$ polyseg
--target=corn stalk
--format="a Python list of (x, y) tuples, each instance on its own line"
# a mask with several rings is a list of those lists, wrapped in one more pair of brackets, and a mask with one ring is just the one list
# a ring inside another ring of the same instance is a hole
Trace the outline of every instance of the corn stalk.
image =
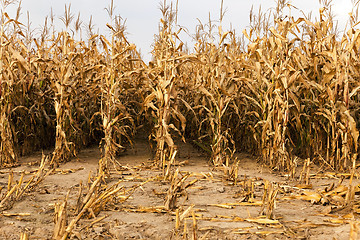
[(154, 64), (149, 70), (149, 75), (151, 82), (149, 87), (150, 92), (144, 101), (144, 105), (145, 109), (150, 110), (154, 126), (150, 138), (156, 142), (155, 159), (164, 170), (168, 162), (175, 158), (177, 150), (172, 136), (171, 131), (177, 132), (181, 135), (178, 125), (180, 124), (183, 132), (185, 128), (185, 118), (174, 104), (177, 98), (177, 82), (179, 74), (177, 70), (181, 64), (186, 60), (180, 56), (177, 50), (181, 45), (177, 46), (176, 39), (179, 39), (176, 32), (173, 32), (172, 28), (175, 20), (176, 13), (173, 12), (171, 7), (166, 5), (165, 1), (161, 8), (163, 17), (161, 20), (160, 31), (155, 43), (153, 52)]

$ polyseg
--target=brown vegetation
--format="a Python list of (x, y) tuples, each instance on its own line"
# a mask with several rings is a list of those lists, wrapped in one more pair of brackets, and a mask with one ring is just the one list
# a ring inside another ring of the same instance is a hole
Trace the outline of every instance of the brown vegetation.
[[(187, 51), (178, 34), (183, 30), (176, 25), (176, 10), (165, 2), (161, 5), (162, 17), (153, 46), (153, 60), (148, 64), (143, 62), (135, 46), (127, 41), (122, 17), (115, 15), (113, 3), (107, 8), (112, 24), (106, 25), (111, 31), (111, 39), (94, 33), (91, 21), (87, 27), (88, 37), (86, 41), (76, 39), (75, 34), (80, 32), (81, 21), (77, 18), (72, 35), (69, 27), (74, 18), (68, 5), (62, 18), (66, 28), (63, 32), (52, 31), (54, 18), (50, 16), (50, 26), (47, 22), (40, 36), (32, 36), (32, 32), (19, 22), (19, 11), (13, 19), (5, 11), (11, 1), (2, 1), (0, 45), (0, 164), (2, 168), (16, 166), (19, 157), (43, 149), (53, 148), (52, 156), (45, 156), (37, 174), (25, 181), (23, 173), (18, 183), (14, 184), (10, 173), (7, 192), (0, 199), (0, 209), (10, 206), (60, 164), (71, 160), (80, 150), (97, 143), (102, 153), (96, 179), (91, 181), (84, 200), (80, 193), (75, 217), (67, 224), (67, 198), (55, 206), (55, 223), (54, 238), (65, 239), (71, 232), (74, 226), (85, 213), (94, 218), (106, 203), (117, 201), (122, 188), (115, 185), (107, 188), (105, 179), (110, 175), (110, 170), (121, 171), (121, 166), (116, 160), (116, 156), (132, 144), (137, 131), (148, 132), (155, 162), (162, 170), (163, 180), (170, 182), (165, 208), (167, 212), (176, 209), (177, 196), (192, 183), (184, 184), (189, 175), (181, 175), (175, 169), (179, 141), (188, 141), (207, 152), (214, 167), (223, 167), (225, 175), (236, 185), (238, 180), (238, 162), (234, 152), (246, 151), (256, 155), (273, 169), (288, 173), (293, 177), (298, 176), (309, 186), (309, 164), (315, 164), (324, 169), (351, 174), (343, 206), (352, 206), (356, 191), (353, 181), (358, 165), (360, 113), (359, 108), (360, 101), (359, 66), (360, 33), (356, 10), (350, 17), (350, 27), (341, 36), (334, 25), (330, 2), (323, 0), (317, 21), (304, 16), (299, 18), (282, 14), (288, 8), (293, 8), (284, 0), (279, 0), (276, 10), (269, 14), (250, 15), (251, 27), (243, 32), (242, 39), (233, 31), (225, 31), (221, 28), (222, 12), (217, 32), (214, 23), (199, 24), (195, 37), (195, 51)], [(262, 205), (263, 212), (269, 220), (274, 217), (275, 202), (279, 189), (276, 184), (266, 182)], [(184, 219), (176, 211), (176, 230)], [(196, 229), (196, 214), (189, 208), (193, 221), (193, 228)], [(302, 162), (304, 167), (300, 175), (295, 171)], [(358, 223), (352, 223), (352, 229), (357, 229)], [(50, 168), (45, 170), (45, 158)], [(194, 229), (193, 240), (197, 236)]]

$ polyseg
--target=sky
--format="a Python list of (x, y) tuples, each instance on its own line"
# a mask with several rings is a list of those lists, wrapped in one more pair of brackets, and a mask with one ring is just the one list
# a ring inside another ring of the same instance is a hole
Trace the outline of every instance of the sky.
[[(22, 0), (22, 11), (21, 22), (26, 24), (26, 13), (29, 12), (32, 28), (37, 29), (42, 25), (46, 16), (50, 15), (51, 8), (55, 16), (55, 22), (58, 31), (65, 27), (59, 19), (64, 13), (65, 4), (71, 4), (71, 12), (77, 16), (80, 11), (80, 17), (84, 24), (88, 23), (91, 15), (96, 29), (98, 29), (100, 34), (109, 34), (106, 23), (110, 23), (110, 19), (105, 8), (109, 6), (111, 0)], [(126, 19), (127, 37), (130, 42), (135, 44), (140, 51), (143, 57), (147, 61), (151, 59), (151, 46), (154, 40), (154, 36), (158, 31), (159, 21), (161, 17), (161, 13), (159, 9), (160, 4), (160, 0), (114, 0), (115, 10), (115, 14), (120, 16), (124, 19)], [(184, 32), (181, 38), (187, 42), (191, 41), (190, 35), (194, 34), (196, 25), (200, 22), (207, 23), (210, 14), (212, 20), (218, 20), (220, 11), (221, 0), (178, 0), (178, 25), (185, 27), (188, 33)], [(230, 25), (239, 34), (249, 26), (249, 13), (252, 5), (257, 12), (260, 6), (264, 10), (275, 7), (275, 0), (223, 0), (224, 8), (226, 11), (222, 24), (224, 30), (230, 29)], [(333, 10), (339, 23), (340, 29), (344, 28), (352, 8), (352, 0), (333, 0)], [(291, 4), (306, 13), (312, 12), (314, 17), (319, 15), (319, 11), (320, 5), (318, 0), (291, 0)], [(10, 16), (14, 16), (14, 5), (6, 9)], [(300, 14), (294, 9), (291, 14)], [(173, 4), (176, 5), (176, 0), (173, 0)], [(167, 3), (171, 3), (171, 0), (167, 0)]]

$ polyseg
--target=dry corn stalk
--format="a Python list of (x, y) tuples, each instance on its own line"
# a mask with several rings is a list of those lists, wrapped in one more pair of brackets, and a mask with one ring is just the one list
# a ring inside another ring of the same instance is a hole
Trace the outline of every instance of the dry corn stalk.
[(101, 85), (101, 113), (104, 136), (102, 140), (102, 154), (103, 156), (99, 163), (99, 168), (100, 174), (103, 172), (108, 174), (109, 169), (108, 162), (115, 162), (115, 155), (124, 149), (123, 142), (123, 138), (132, 143), (131, 138), (134, 132), (134, 127), (133, 120), (127, 109), (126, 104), (121, 101), (129, 99), (121, 99), (122, 92), (127, 91), (125, 83), (129, 73), (134, 71), (137, 65), (132, 62), (134, 62), (134, 58), (137, 54), (135, 45), (129, 44), (125, 36), (125, 26), (120, 16), (114, 16), (114, 7), (112, 0), (111, 4), (107, 10), (112, 21), (114, 21), (114, 26), (107, 24), (112, 33), (111, 43), (103, 36), (99, 36), (104, 49), (110, 56), (110, 63), (103, 66), (104, 70)]
[(197, 240), (197, 229), (198, 231), (197, 220), (195, 214), (194, 210), (193, 212), (192, 210), (193, 227), (192, 238), (193, 240)]
[[(239, 160), (236, 159), (234, 163), (229, 166), (230, 165), (228, 164), (224, 165), (224, 174), (228, 180), (232, 181), (234, 184), (235, 185), (237, 184), (238, 180), (239, 161)], [(229, 165), (227, 166), (225, 165)]]
[(52, 86), (55, 95), (54, 104), (56, 116), (56, 139), (55, 148), (53, 155), (52, 163), (57, 163), (67, 161), (72, 157), (76, 155), (76, 144), (75, 140), (77, 131), (75, 130), (80, 130), (73, 118), (74, 111), (73, 107), (74, 103), (73, 97), (77, 95), (78, 85), (81, 82), (77, 80), (75, 73), (76, 69), (76, 59), (80, 57), (80, 54), (76, 52), (76, 47), (73, 40), (67, 32), (62, 32), (58, 37), (56, 43), (58, 43), (61, 50), (61, 54), (55, 52), (58, 58), (53, 60), (62, 62), (62, 64), (57, 66), (51, 74)]
[(276, 207), (276, 199), (278, 191), (279, 190), (277, 185), (269, 182), (270, 181), (265, 181), (263, 198), (262, 201), (262, 206), (261, 213), (262, 215), (266, 215), (267, 219), (275, 219), (274, 211)]
[[(16, 80), (12, 78), (12, 72), (22, 71), (21, 67), (24, 60), (21, 55), (20, 57), (18, 52), (13, 49), (9, 46), (10, 40), (9, 38), (1, 37), (0, 40), (0, 166), (10, 166), (17, 162), (17, 155), (14, 144), (13, 126), (12, 126), (9, 118), (13, 107), (12, 99), (16, 93), (14, 93), (13, 88), (16, 83)], [(2, 6), (0, 24), (0, 36), (5, 36), (6, 32), (11, 26), (13, 24), (15, 29), (19, 28), (19, 23), (9, 17), (5, 11), (6, 6)], [(12, 38), (16, 37), (15, 33)]]
[(45, 167), (49, 162), (49, 157), (43, 155), (40, 166), (34, 174), (28, 180), (24, 180), (25, 174), (26, 173), (22, 172), (20, 178), (17, 183), (13, 185), (14, 180), (14, 176), (12, 172), (9, 173), (9, 177), (8, 182), (7, 191), (0, 195), (0, 212), (7, 209), (11, 209), (15, 202), (20, 200), (24, 193), (32, 191), (41, 182), (50, 174), (53, 172), (53, 169), (45, 169)]
[(20, 236), (20, 240), (29, 240), (29, 234), (25, 232), (21, 232)]
[(186, 180), (190, 175), (188, 174), (180, 176), (179, 167), (173, 174), (171, 177), (170, 184), (171, 184), (168, 190), (165, 201), (165, 209), (169, 211), (175, 210), (177, 207), (176, 205), (178, 197), (185, 191), (188, 186), (191, 186), (188, 184), (184, 185)]
[(350, 224), (350, 236), (349, 240), (354, 240), (358, 239), (359, 229), (359, 222), (355, 221), (351, 221)]
[(68, 224), (67, 213), (67, 209), (68, 199), (70, 192), (69, 190), (63, 202), (61, 203), (57, 203), (56, 202), (54, 212), (55, 210), (55, 215), (54, 220), (55, 224), (53, 238), (56, 239), (61, 239), (61, 236), (63, 236), (65, 232), (67, 224)]
[(309, 185), (310, 179), (310, 158), (309, 158), (304, 161), (304, 163), (303, 168), (300, 174), (299, 181), (300, 184), (303, 183), (306, 185)]
[[(58, 237), (55, 239), (66, 239), (70, 236), (80, 220), (85, 217), (90, 218), (95, 218), (101, 211), (105, 210), (108, 204), (116, 202), (123, 202), (132, 194), (128, 192), (138, 187), (131, 188), (126, 191), (122, 191), (124, 187), (118, 185), (122, 182), (120, 181), (116, 183), (111, 186), (107, 186), (103, 184), (104, 180), (104, 175), (97, 175), (94, 181), (92, 183), (89, 176), (89, 184), (86, 195), (82, 189), (82, 184), (80, 184), (80, 190), (78, 198), (76, 202), (74, 217), (66, 223), (66, 209), (68, 196), (66, 197), (64, 202), (55, 205), (55, 210), (56, 214), (55, 221), (54, 236)], [(91, 222), (94, 224), (99, 221), (103, 220), (106, 217), (101, 217)]]
[[(175, 39), (179, 39), (176, 32), (173, 32), (173, 26), (177, 12), (174, 13), (171, 7), (166, 5), (166, 0), (161, 8), (163, 17), (161, 20), (160, 31), (155, 43), (153, 51), (154, 63), (154, 67), (149, 69), (149, 75), (152, 81), (149, 94), (144, 101), (144, 108), (151, 110), (151, 118), (154, 119), (154, 126), (150, 138), (156, 142), (156, 146), (155, 159), (162, 168), (164, 169), (167, 164), (175, 159), (176, 152), (176, 146), (171, 131), (181, 134), (185, 129), (186, 120), (175, 104), (177, 97), (177, 70), (185, 60), (179, 56), (178, 47)], [(179, 126), (177, 125), (181, 125), (181, 131)]]

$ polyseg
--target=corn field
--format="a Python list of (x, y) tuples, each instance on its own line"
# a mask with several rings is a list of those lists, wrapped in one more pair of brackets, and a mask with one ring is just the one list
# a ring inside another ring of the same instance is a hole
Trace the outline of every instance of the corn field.
[(194, 38), (195, 46), (193, 51), (186, 49), (178, 34), (183, 30), (176, 25), (176, 12), (171, 6), (162, 5), (161, 9), (163, 17), (153, 45), (152, 60), (149, 64), (144, 63), (134, 44), (128, 43), (122, 18), (114, 15), (113, 9), (107, 9), (113, 24), (107, 26), (111, 31), (111, 39), (94, 33), (90, 22), (87, 28), (88, 40), (77, 40), (68, 30), (72, 19), (70, 9), (65, 7), (64, 23), (67, 29), (62, 32), (51, 31), (53, 22), (47, 23), (39, 37), (32, 36), (31, 31), (18, 21), (19, 14), (12, 19), (4, 10), (1, 17), (0, 81), (1, 105), (0, 131), (1, 141), (0, 165), (4, 167), (16, 164), (19, 157), (40, 149), (53, 148), (52, 165), (71, 160), (80, 150), (94, 143), (99, 145), (103, 155), (100, 170), (107, 171), (110, 162), (115, 163), (116, 154), (131, 146), (135, 135), (142, 129), (147, 133), (154, 152), (154, 160), (163, 168), (176, 159), (178, 141), (189, 141), (208, 153), (212, 163), (217, 166), (234, 162), (234, 152), (246, 151), (255, 154), (274, 169), (288, 172), (297, 164), (295, 158), (310, 158), (312, 162), (337, 171), (349, 171), (358, 159), (359, 113), (358, 53), (360, 45), (359, 30), (355, 29), (357, 21), (355, 14), (350, 17), (351, 28), (339, 37), (326, 1), (324, 8), (320, 9), (318, 22), (305, 17), (295, 18), (291, 16), (281, 17), (287, 3), (281, 0), (273, 16), (251, 14), (251, 28), (244, 30), (240, 37), (233, 31), (225, 31), (211, 24), (199, 24)]
[[(111, 34), (107, 36), (95, 32), (92, 17), (87, 25), (72, 14), (70, 6), (65, 6), (65, 14), (60, 18), (65, 28), (60, 33), (55, 30), (54, 15), (47, 18), (40, 34), (35, 35), (29, 26), (20, 22), (20, 6), (15, 16), (9, 16), (6, 10), (14, 1), (1, 2), (0, 35), (0, 169), (18, 166), (20, 159), (42, 150), (52, 151), (51, 155), (43, 156), (39, 170), (28, 180), (24, 171), (18, 183), (14, 185), (13, 174), (9, 174), (8, 191), (4, 198), (0, 198), (0, 210), (10, 208), (5, 201), (17, 201), (61, 165), (72, 161), (82, 151), (96, 145), (101, 153), (96, 177), (89, 177), (87, 186), (80, 185), (80, 191), (72, 219), (69, 225), (67, 209), (70, 190), (63, 201), (55, 204), (55, 220), (54, 239), (67, 239), (83, 216), (90, 218), (100, 213), (107, 205), (126, 201), (141, 184), (129, 189), (119, 185), (120, 181), (109, 187), (105, 185), (112, 173), (126, 170), (119, 162), (122, 153), (134, 147), (136, 138), (145, 136), (151, 149), (153, 166), (162, 171), (161, 180), (170, 182), (163, 208), (153, 208), (147, 211), (159, 212), (175, 210), (176, 225), (174, 234), (183, 231), (183, 239), (188, 233), (185, 219), (192, 220), (193, 239), (197, 239), (198, 218), (192, 205), (181, 214), (177, 204), (178, 199), (200, 179), (185, 182), (197, 175), (175, 169), (182, 142), (190, 143), (206, 155), (211, 167), (224, 169), (224, 175), (235, 185), (241, 185), (249, 203), (262, 206), (261, 212), (273, 224), (276, 199), (282, 190), (279, 185), (265, 180), (262, 201), (255, 201), (253, 180), (239, 180), (238, 169), (241, 159), (236, 158), (242, 151), (250, 154), (272, 170), (287, 174), (292, 177), (296, 175), (309, 187), (309, 166), (313, 164), (322, 169), (350, 176), (349, 187), (344, 190), (344, 206), (349, 206), (358, 190), (352, 185), (358, 166), (360, 115), (360, 35), (358, 13), (359, 2), (354, 4), (347, 29), (342, 32), (337, 29), (331, 8), (331, 1), (321, 0), (322, 7), (315, 19), (305, 16), (296, 17), (288, 14), (294, 7), (285, 0), (278, 0), (276, 8), (268, 12), (250, 13), (250, 26), (240, 34), (233, 30), (223, 30), (222, 25), (223, 12), (221, 3), (220, 21), (199, 22), (193, 37), (194, 49), (189, 49), (181, 38), (184, 29), (177, 25), (177, 9), (164, 1), (159, 5), (162, 16), (152, 46), (152, 61), (145, 63), (135, 44), (129, 42), (126, 35), (125, 20), (115, 13), (113, 0), (107, 9), (110, 21), (106, 26)], [(357, 237), (358, 222), (351, 222), (352, 236)], [(86, 40), (81, 36), (84, 29), (87, 33)], [(303, 167), (302, 173), (296, 172), (298, 167)], [(202, 174), (208, 180), (212, 175)], [(24, 232), (21, 239), (29, 238)], [(321, 196), (316, 202), (326, 198)]]

